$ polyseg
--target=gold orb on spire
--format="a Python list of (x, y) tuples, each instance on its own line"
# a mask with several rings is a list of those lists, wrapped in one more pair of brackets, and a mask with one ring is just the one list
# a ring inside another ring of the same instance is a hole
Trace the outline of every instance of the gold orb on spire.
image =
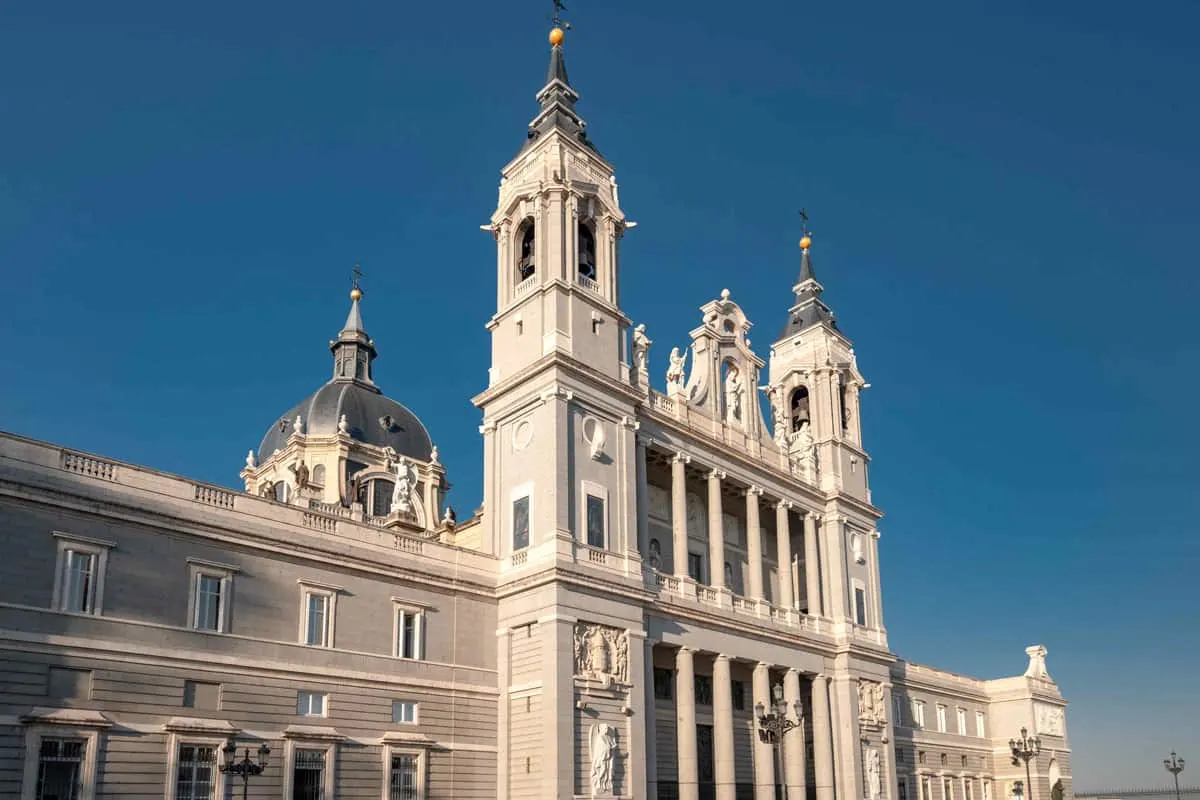
[(356, 302), (360, 300), (363, 295), (363, 292), (357, 286), (351, 290), (350, 295), (351, 300)]
[(565, 36), (563, 29), (558, 27), (554, 27), (549, 34), (549, 41), (552, 46), (561, 46)]
[(806, 234), (799, 240), (799, 245), (802, 250), (808, 250), (811, 245), (811, 235)]

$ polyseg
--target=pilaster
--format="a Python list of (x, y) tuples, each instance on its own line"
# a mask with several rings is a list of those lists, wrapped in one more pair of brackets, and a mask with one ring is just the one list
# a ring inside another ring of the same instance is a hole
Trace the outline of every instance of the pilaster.
[(764, 577), (761, 524), (760, 525), (759, 500), (763, 490), (758, 487), (752, 486), (745, 491), (746, 503), (747, 531), (747, 553), (749, 564), (749, 574), (748, 597), (754, 600), (761, 600), (765, 598), (763, 589)]
[(541, 796), (544, 800), (573, 797), (575, 784), (573, 749), (575, 745), (574, 635), (575, 619), (562, 616), (551, 616), (537, 620), (542, 635), (544, 652), (542, 697), (543, 703), (543, 764), (544, 772)]
[(708, 474), (708, 502), (707, 507), (710, 574), (710, 585), (718, 590), (726, 589), (724, 569), (725, 559), (725, 549), (723, 531), (721, 482), (725, 477), (725, 472), (714, 470)]
[(808, 608), (808, 613), (813, 616), (821, 616), (825, 614), (820, 581), (821, 566), (819, 554), (821, 550), (818, 541), (818, 521), (819, 517), (812, 512), (806, 512), (804, 518), (805, 577)]
[(791, 569), (792, 561), (789, 514), (792, 503), (781, 499), (776, 505), (776, 529), (779, 596), (775, 598), (775, 604), (790, 609), (795, 607), (795, 595), (793, 590)]
[(682, 579), (687, 576), (687, 559), (688, 551), (686, 513), (686, 466), (690, 461), (690, 456), (680, 451), (672, 460), (672, 487), (671, 500), (672, 504), (673, 572), (675, 576)]
[[(649, 800), (657, 800), (657, 786), (658, 782), (657, 761), (656, 710), (654, 691), (654, 674), (653, 641), (646, 639), (643, 644), (643, 662), (642, 666), (643, 684), (643, 710), (644, 746), (640, 756), (644, 759), (645, 787), (645, 797)], [(638, 757), (632, 747), (630, 753), (632, 758)], [(631, 784), (636, 794), (638, 787), (637, 782)], [(630, 675), (639, 674), (630, 669)]]
[(623, 784), (623, 793), (637, 800), (646, 797), (647, 778), (653, 755), (652, 739), (646, 737), (653, 733), (653, 692), (651, 644), (642, 631), (629, 630), (628, 635), (628, 656), (627, 675), (636, 682), (636, 675), (649, 676), (650, 693), (633, 690), (629, 692), (628, 747), (629, 758), (625, 766), (625, 778)]

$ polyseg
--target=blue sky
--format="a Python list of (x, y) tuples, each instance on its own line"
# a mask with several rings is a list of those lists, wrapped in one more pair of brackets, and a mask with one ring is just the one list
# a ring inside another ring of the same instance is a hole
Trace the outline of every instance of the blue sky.
[[(567, 62), (594, 140), (616, 167), (625, 209), (640, 225), (623, 242), (622, 306), (654, 338), (654, 374), (724, 287), (761, 327), (751, 334), (761, 354), (783, 324), (797, 267), (797, 209), (810, 210), (816, 268), (871, 384), (862, 411), (881, 523), (885, 616), (894, 650), (914, 660), (985, 677), (1020, 673), (1026, 644), (1045, 643), (1051, 672), (1067, 694), (1077, 787), (1166, 785), (1161, 759), (1171, 748), (1200, 760), (1200, 697), (1193, 676), (1200, 649), (1198, 510), (1195, 235), (1200, 177), (1200, 57), (1194, 43), (1200, 7), (1180, 0), (1138, 6), (1112, 2), (860, 4), (765, 2), (749, 4), (574, 0)], [(0, 35), (0, 269), (2, 275), (0, 428), (228, 485), (270, 422), (329, 375), (328, 343), (345, 317), (350, 265), (363, 264), (366, 324), (379, 345), (378, 381), (425, 420), (448, 466), (460, 512), (481, 498), (479, 415), (467, 399), (485, 386), (495, 276), (492, 238), (478, 230), (494, 207), (499, 169), (518, 149), (545, 71), (548, 1), (493, 3), (156, 3), (30, 3), (7, 9)]]

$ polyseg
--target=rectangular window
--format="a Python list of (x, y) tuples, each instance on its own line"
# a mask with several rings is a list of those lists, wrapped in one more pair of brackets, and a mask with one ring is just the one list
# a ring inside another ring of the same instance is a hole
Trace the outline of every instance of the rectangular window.
[(301, 598), (300, 641), (309, 646), (330, 648), (334, 647), (337, 598), (340, 588), (301, 580)]
[(742, 681), (734, 680), (731, 683), (731, 688), (732, 704), (734, 709), (741, 711), (745, 710), (745, 685)]
[(220, 623), (222, 608), (222, 576), (201, 573), (197, 575), (196, 588), (196, 611), (193, 623), (195, 628), (199, 630), (217, 631), (221, 629)]
[(180, 743), (178, 747), (175, 783), (175, 800), (213, 800), (216, 780), (216, 747), (207, 745)]
[(983, 712), (977, 711), (975, 715), (976, 737), (985, 738), (985, 716)]
[(898, 778), (897, 789), (897, 800), (908, 800), (907, 782), (905, 778), (902, 776)]
[(390, 758), (388, 785), (388, 800), (419, 800), (420, 794), (420, 756), (410, 753), (401, 754), (393, 753)]
[(654, 695), (656, 699), (667, 700), (672, 700), (672, 670), (664, 668), (654, 668), (653, 672), (654, 688)]
[(606, 546), (605, 503), (603, 499), (589, 493), (586, 497), (586, 527), (587, 545), (601, 549)]
[(943, 778), (943, 782), (944, 800), (954, 800), (953, 782), (951, 778)]
[(925, 728), (925, 705), (924, 701), (916, 700), (913, 703), (913, 723), (914, 727), (922, 729)]
[(972, 781), (970, 778), (963, 778), (963, 789), (964, 791), (963, 796), (964, 800), (973, 800)]
[(959, 735), (966, 736), (967, 734), (966, 709), (958, 708), (956, 712), (957, 731)]
[(63, 601), (62, 610), (87, 614), (94, 613), (96, 581), (97, 554), (68, 549), (65, 554), (65, 567)]
[(921, 800), (932, 800), (931, 782), (931, 778), (926, 776), (921, 778)]
[(981, 794), (981, 800), (991, 800), (992, 793), (991, 790), (991, 782), (987, 780), (982, 781)]
[(712, 706), (712, 680), (710, 676), (700, 675), (694, 676), (694, 685), (695, 689), (694, 694), (696, 704), (708, 706)]
[(237, 567), (217, 563), (195, 558), (187, 558), (190, 567), (189, 626), (196, 630), (215, 632), (229, 632), (229, 607), (234, 573), (238, 571)]
[(392, 702), (392, 722), (395, 724), (416, 724), (418, 719), (418, 703), (411, 701), (397, 700)]
[(901, 727), (904, 723), (904, 699), (901, 695), (895, 694), (892, 696), (894, 724)]
[(323, 717), (326, 713), (326, 694), (317, 692), (301, 690), (297, 695), (297, 714), (300, 716), (310, 716)]
[(514, 552), (528, 548), (530, 543), (530, 499), (527, 495), (513, 500), (512, 541), (512, 548)]
[(867, 618), (865, 589), (861, 587), (855, 587), (854, 591), (855, 605), (855, 621), (857, 625), (863, 626), (867, 626)]
[(946, 706), (941, 704), (936, 704), (936, 714), (937, 728), (938, 732), (944, 733), (947, 732), (947, 725)]
[(424, 657), (424, 646), (425, 616), (424, 612), (410, 608), (397, 607), (395, 625), (395, 656), (399, 658), (419, 660)]
[(687, 560), (689, 578), (690, 577), (697, 582), (704, 582), (703, 575), (703, 556), (700, 554), (689, 552)]
[(921, 765), (925, 765), (927, 762), (927, 755), (925, 751), (918, 751), (918, 763)]
[(298, 748), (294, 751), (292, 781), (292, 800), (326, 800), (324, 791), (325, 785), (326, 751), (322, 749)]
[(41, 740), (38, 762), (38, 771), (35, 798), (39, 800), (78, 800), (82, 786), (83, 765), (86, 752), (86, 741), (80, 738), (54, 737), (46, 737)]
[(184, 687), (183, 702), (184, 707), (208, 710), (217, 710), (219, 705), (220, 684), (216, 683), (185, 681)]

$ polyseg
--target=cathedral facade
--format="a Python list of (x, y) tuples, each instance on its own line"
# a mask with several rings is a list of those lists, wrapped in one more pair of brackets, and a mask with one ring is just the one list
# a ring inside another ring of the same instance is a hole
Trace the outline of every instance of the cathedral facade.
[[(279, 417), (246, 459), (238, 492), (14, 435), (0, 435), (0, 796), (29, 799), (282, 797), (286, 800), (550, 799), (1058, 800), (1072, 788), (1064, 700), (1047, 670), (1045, 647), (1031, 646), (1024, 674), (995, 680), (974, 679), (903, 661), (892, 652), (884, 622), (876, 526), (860, 417), (864, 380), (853, 348), (824, 300), (805, 233), (793, 301), (765, 360), (749, 346), (750, 321), (725, 289), (703, 305), (688, 348), (658, 358), (648, 331), (625, 316), (619, 303), (620, 243), (628, 227), (613, 170), (587, 134), (556, 29), (538, 111), (517, 156), (505, 167), (490, 225), (497, 252), (491, 367), (475, 404), (482, 413), (484, 496), (480, 509), (459, 519), (446, 505), (447, 469), (421, 420), (381, 391), (356, 286), (325, 384)], [(1041, 743), (1028, 768), (1013, 762), (1008, 741), (1024, 728)]]

